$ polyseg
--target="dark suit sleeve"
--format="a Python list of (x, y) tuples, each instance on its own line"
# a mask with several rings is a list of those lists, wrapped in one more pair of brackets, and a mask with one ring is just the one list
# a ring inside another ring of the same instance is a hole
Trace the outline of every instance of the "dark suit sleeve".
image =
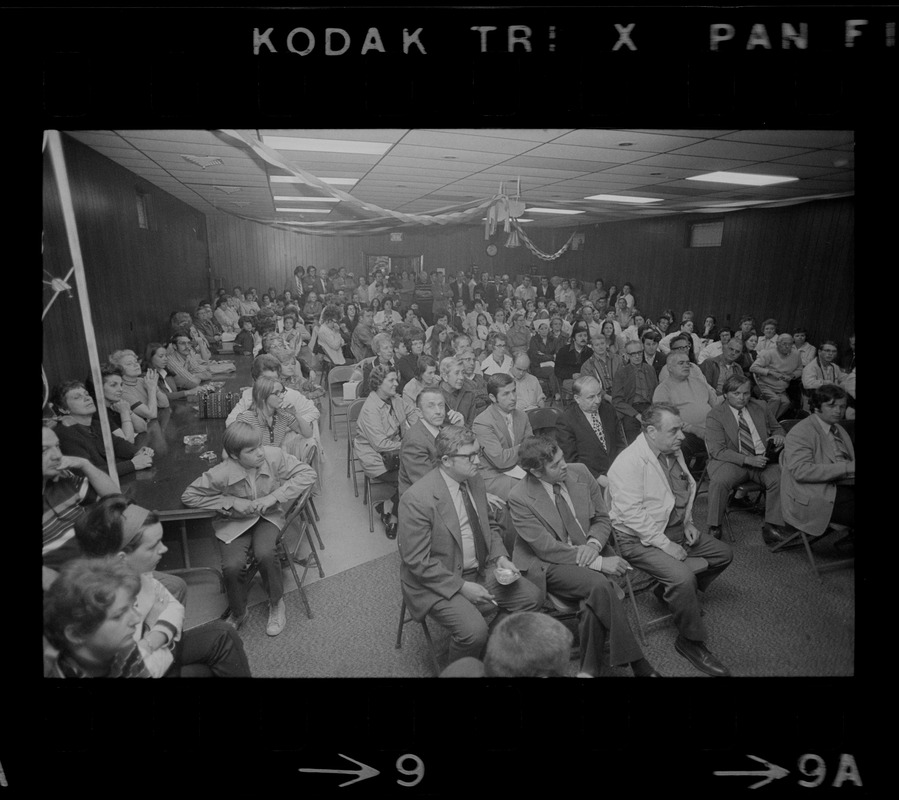
[(609, 460), (610, 464), (614, 461), (623, 449), (627, 446), (624, 437), (624, 433), (616, 412), (608, 403), (603, 402), (601, 406), (601, 416), (604, 416), (604, 427), (607, 432), (607, 441), (609, 445)]
[[(706, 423), (706, 435), (705, 442), (709, 456), (713, 459), (728, 462), (740, 467), (745, 466), (745, 456), (728, 446), (727, 439), (720, 413), (713, 409), (707, 414)], [(726, 408), (723, 413), (731, 413)]]
[(704, 376), (708, 384), (714, 389), (717, 381), (717, 376), (715, 373), (715, 362), (711, 359), (706, 359), (703, 363), (699, 365), (700, 370)]
[(413, 484), (433, 469), (435, 465), (428, 447), (419, 435), (420, 431), (416, 431), (416, 435), (404, 439), (401, 448), (401, 460), (410, 484)]
[(785, 436), (785, 432), (783, 428), (772, 412), (770, 407), (765, 403), (765, 421), (769, 436), (774, 436), (776, 435)]
[(616, 411), (623, 416), (635, 417), (638, 413), (628, 401), (626, 396), (628, 391), (629, 378), (631, 374), (632, 370), (619, 369), (615, 374), (613, 378), (611, 395), (613, 404)]
[(483, 458), (494, 468), (501, 471), (507, 471), (518, 464), (518, 446), (513, 446), (508, 448), (504, 447), (493, 425), (488, 421), (481, 421), (481, 417), (477, 418), (471, 427), (483, 451)]
[(399, 508), (398, 543), (401, 558), (417, 582), (423, 587), (445, 599), (449, 599), (461, 590), (463, 583), (461, 576), (455, 575), (442, 563), (431, 556), (431, 532), (435, 510), (433, 506), (433, 498), (427, 498), (430, 503), (425, 503), (412, 492), (406, 492), (401, 499)]
[(566, 413), (558, 418), (556, 426), (556, 437), (566, 462), (574, 463), (578, 462), (577, 436)]

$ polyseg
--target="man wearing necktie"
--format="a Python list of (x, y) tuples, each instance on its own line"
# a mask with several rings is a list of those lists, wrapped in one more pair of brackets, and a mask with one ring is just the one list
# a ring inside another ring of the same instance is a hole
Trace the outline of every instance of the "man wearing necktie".
[(609, 644), (609, 661), (612, 666), (630, 665), (636, 677), (658, 676), (643, 654), (630, 628), (617, 589), (610, 576), (622, 576), (629, 565), (608, 546), (611, 527), (599, 485), (584, 465), (567, 464), (562, 451), (553, 440), (534, 436), (524, 440), (520, 446), (519, 465), (528, 473), (509, 494), (509, 510), (516, 530), (515, 561), (530, 580), (563, 599), (577, 601), (580, 607), (578, 614), (582, 673), (597, 677), (603, 672), (603, 650), (607, 637)]
[(584, 464), (603, 487), (608, 485), (607, 472), (616, 456), (625, 446), (615, 410), (604, 398), (602, 385), (595, 377), (582, 376), (574, 381), (572, 389), (575, 402), (563, 411), (557, 422), (558, 441), (567, 462)]
[[(454, 425), (442, 427), (436, 438), (438, 465), (403, 494), (400, 502), (398, 540), (401, 559), (401, 579), (404, 596), (412, 617), (419, 622), (429, 615), (451, 632), (449, 662), (468, 656), (480, 658), (489, 636), (484, 614), (498, 607), (505, 611), (538, 611), (542, 606), (543, 594), (536, 585), (523, 578), (504, 547), (498, 522), (490, 513), (483, 479), (478, 475), (479, 445), (470, 428)], [(494, 572), (497, 568), (505, 571), (512, 583), (500, 584)]]
[(720, 529), (729, 493), (736, 487), (750, 480), (766, 488), (765, 522), (762, 527), (762, 535), (766, 544), (774, 546), (789, 535), (782, 529), (784, 522), (782, 513), (780, 492), (781, 470), (775, 458), (769, 461), (766, 455), (769, 439), (776, 452), (783, 447), (784, 431), (767, 404), (751, 397), (751, 382), (748, 376), (740, 374), (727, 378), (722, 386), (725, 402), (713, 408), (706, 418), (706, 446), (709, 452), (708, 533), (720, 539)]
[(847, 407), (847, 392), (842, 388), (831, 383), (812, 390), (810, 400), (811, 415), (791, 428), (785, 439), (781, 485), (783, 513), (786, 522), (812, 536), (821, 536), (831, 522), (854, 527), (855, 452), (853, 444), (845, 428), (840, 423)]

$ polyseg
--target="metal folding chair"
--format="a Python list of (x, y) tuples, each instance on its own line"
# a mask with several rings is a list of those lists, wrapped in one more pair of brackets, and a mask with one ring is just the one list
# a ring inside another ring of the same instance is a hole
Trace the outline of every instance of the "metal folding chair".
[[(402, 639), (404, 626), (408, 623), (414, 621), (411, 615), (407, 615), (407, 605), (404, 592), (403, 592), (396, 640), (395, 649), (402, 649)], [(420, 621), (425, 638), (427, 642), (432, 663), (436, 674), (441, 672), (437, 652), (425, 618)]]
[[(337, 430), (334, 424), (334, 417), (346, 416), (346, 409), (356, 401), (343, 399), (342, 388), (344, 383), (351, 380), (355, 368), (351, 365), (342, 365), (331, 368), (328, 373), (326, 385), (328, 399), (329, 417), (329, 427), (332, 431), (334, 440), (337, 441)], [(337, 396), (335, 392), (341, 392)]]
[(355, 454), (354, 443), (354, 439), (356, 432), (356, 426), (358, 418), (365, 400), (361, 399), (354, 402), (348, 409), (346, 414), (347, 428), (347, 479), (352, 474), (354, 489), (354, 495), (358, 497), (358, 490), (357, 475), (362, 471), (361, 464)]

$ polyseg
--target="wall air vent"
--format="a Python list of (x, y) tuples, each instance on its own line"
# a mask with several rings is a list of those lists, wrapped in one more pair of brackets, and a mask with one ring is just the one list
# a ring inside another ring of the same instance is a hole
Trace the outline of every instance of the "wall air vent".
[(183, 159), (204, 169), (214, 166), (223, 165), (224, 163), (223, 159), (209, 156), (201, 157), (190, 155), (180, 154)]

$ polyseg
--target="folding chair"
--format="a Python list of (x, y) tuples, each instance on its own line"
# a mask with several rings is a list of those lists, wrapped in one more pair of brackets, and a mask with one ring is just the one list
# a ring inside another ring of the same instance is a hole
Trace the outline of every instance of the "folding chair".
[[(414, 621), (410, 613), (407, 617), (407, 605), (404, 592), (402, 592), (402, 599), (396, 640), (395, 649), (402, 649), (402, 639), (404, 626), (408, 623)], [(425, 618), (420, 621), (425, 638), (427, 642), (432, 663), (436, 674), (441, 672), (437, 652)]]
[[(346, 416), (346, 409), (356, 401), (343, 399), (342, 385), (351, 379), (355, 368), (351, 365), (334, 366), (328, 373), (326, 386), (328, 399), (329, 415), (329, 427), (332, 431), (334, 440), (337, 441), (337, 430), (334, 424), (335, 416)], [(340, 394), (336, 394), (339, 390)], [(343, 409), (342, 413), (339, 409)]]
[[(310, 493), (304, 513), (306, 514), (307, 520), (314, 532), (320, 549), (325, 549), (321, 536), (316, 523), (320, 518), (315, 507), (314, 500)], [(309, 447), (303, 460), (306, 464), (311, 466), (314, 461), (317, 454), (317, 445)]]
[(766, 493), (765, 486), (750, 480), (742, 483), (735, 487), (730, 491), (726, 501), (724, 509), (722, 530), (729, 531), (730, 540), (735, 541), (733, 530), (730, 520), (730, 504), (738, 491), (743, 491), (747, 496), (751, 493), (757, 493), (756, 499), (753, 505), (749, 510), (754, 513), (759, 509), (762, 499)]
[[(364, 477), (364, 488), (363, 501), (368, 505), (370, 532), (374, 531), (373, 521), (374, 505), (389, 499), (396, 493), (396, 487), (392, 484), (381, 481), (377, 478), (371, 478), (366, 474)], [(397, 513), (395, 509), (393, 513)]]
[(346, 415), (347, 427), (347, 478), (352, 474), (354, 489), (354, 495), (358, 498), (358, 492), (357, 475), (362, 471), (361, 464), (355, 454), (354, 441), (358, 417), (364, 404), (364, 398), (356, 401), (348, 408)]
[(812, 536), (801, 530), (797, 530), (783, 541), (770, 548), (771, 552), (776, 552), (785, 547), (800, 536), (811, 566), (819, 582), (823, 583), (822, 573), (846, 567), (854, 566), (854, 558), (842, 559), (822, 564), (817, 563), (812, 552), (811, 543), (821, 541), (826, 537), (834, 533), (848, 533), (852, 530), (847, 526), (840, 524), (831, 524), (826, 531), (817, 536)]
[[(324, 572), (312, 538), (309, 534), (308, 513), (308, 500), (313, 487), (309, 486), (297, 499), (288, 511), (286, 522), (276, 541), (276, 550), (282, 563), (286, 562), (291, 571), (305, 608), (307, 618), (311, 619), (313, 616), (304, 587), (304, 582), (310, 566), (310, 559), (314, 560), (321, 578), (325, 577)], [(248, 587), (258, 571), (259, 566), (250, 547), (247, 562), (246, 583)], [(299, 523), (300, 534), (294, 546), (290, 547), (286, 541), (287, 532), (295, 522)], [(297, 556), (304, 539), (308, 541), (311, 553), (303, 560)], [(304, 567), (302, 577), (298, 576), (296, 566), (297, 562)]]

